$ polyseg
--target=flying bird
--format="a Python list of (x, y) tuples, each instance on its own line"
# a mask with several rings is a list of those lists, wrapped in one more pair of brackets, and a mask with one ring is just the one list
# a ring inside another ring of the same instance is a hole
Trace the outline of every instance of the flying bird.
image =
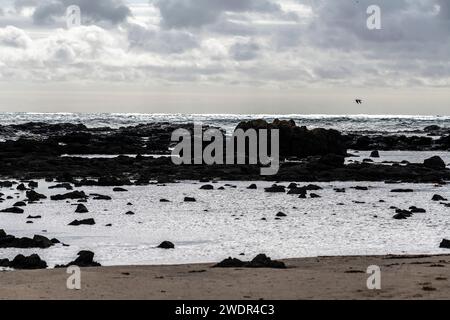
[(357, 99), (354, 101), (358, 104), (362, 104), (364, 102), (360, 99)]

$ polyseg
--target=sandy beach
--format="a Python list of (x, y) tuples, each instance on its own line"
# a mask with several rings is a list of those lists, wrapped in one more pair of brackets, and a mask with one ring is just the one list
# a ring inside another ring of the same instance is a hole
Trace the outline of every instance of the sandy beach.
[[(285, 299), (289, 300), (306, 299), (447, 299), (450, 295), (450, 255), (437, 256), (385, 256), (363, 257), (327, 257), (284, 260), (289, 269), (282, 270), (268, 269), (218, 269), (206, 264), (199, 265), (107, 267), (82, 269), (82, 290), (67, 290), (66, 283), (68, 276), (65, 269), (29, 271), (2, 272), (0, 278), (0, 299), (101, 299), (171, 299), (213, 300), (217, 299), (272, 300)], [(366, 284), (369, 275), (365, 272), (370, 265), (378, 265), (381, 270), (381, 290), (368, 290)]]

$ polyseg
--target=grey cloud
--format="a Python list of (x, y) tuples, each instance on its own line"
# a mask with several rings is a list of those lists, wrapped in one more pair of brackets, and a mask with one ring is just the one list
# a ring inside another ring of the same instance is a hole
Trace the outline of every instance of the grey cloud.
[(252, 60), (258, 57), (260, 50), (261, 49), (259, 45), (253, 42), (238, 42), (233, 45), (230, 49), (230, 54), (233, 59), (239, 61), (245, 61)]
[(151, 30), (135, 24), (130, 24), (128, 30), (128, 38), (131, 48), (139, 48), (146, 51), (164, 54), (180, 53), (198, 47), (199, 43), (195, 36), (190, 33), (185, 31), (169, 30)]
[(221, 16), (225, 12), (264, 12), (273, 13), (281, 10), (281, 7), (276, 3), (269, 0), (182, 0), (151, 0), (150, 2), (156, 6), (160, 11), (163, 25), (168, 28), (180, 28), (199, 27), (215, 23)]
[(55, 20), (64, 16), (67, 8), (71, 5), (76, 5), (81, 8), (82, 16), (82, 20), (84, 24), (89, 24), (106, 22), (115, 25), (125, 21), (131, 14), (131, 10), (120, 0), (51, 0), (40, 1), (34, 12), (33, 17), (34, 22), (39, 25), (53, 23)]

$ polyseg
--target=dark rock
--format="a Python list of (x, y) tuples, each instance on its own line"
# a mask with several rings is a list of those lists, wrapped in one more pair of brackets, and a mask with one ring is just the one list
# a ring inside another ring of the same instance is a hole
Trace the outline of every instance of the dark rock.
[(29, 188), (38, 188), (39, 184), (38, 186), (38, 182), (32, 181), (31, 180), (28, 184)]
[(270, 193), (285, 193), (286, 191), (284, 186), (274, 185), (270, 186), (272, 187), (266, 188), (265, 187), (265, 192)]
[(444, 161), (438, 156), (434, 156), (434, 157), (427, 159), (424, 162), (424, 166), (427, 168), (439, 170), (447, 168), (446, 167), (446, 165)]
[(158, 247), (158, 248), (163, 249), (175, 249), (175, 245), (172, 242), (166, 241), (162, 242)]
[(0, 212), (5, 213), (24, 214), (24, 210), (20, 208), (16, 207), (12, 207), (10, 208), (4, 209), (0, 211)]
[(344, 188), (336, 188), (333, 190), (337, 193), (346, 193), (346, 189)]
[(89, 219), (79, 220), (75, 220), (70, 223), (69, 226), (73, 226), (88, 225), (95, 225), (95, 220), (91, 218)]
[(371, 158), (380, 158), (380, 156), (379, 151), (372, 151), (370, 155)]
[(26, 270), (46, 269), (47, 267), (47, 263), (40, 258), (37, 254), (34, 254), (28, 257), (26, 257), (20, 254), (21, 255), (17, 255), (9, 265), (10, 268)]
[(196, 199), (192, 197), (185, 197), (184, 200), (184, 202), (196, 202)]
[(29, 219), (40, 219), (43, 217), (39, 215), (35, 216), (30, 215), (26, 218)]
[(22, 183), (18, 185), (16, 189), (20, 191), (24, 191), (28, 190), (24, 184)]
[(245, 267), (246, 263), (238, 259), (232, 258), (230, 257), (226, 259), (213, 266), (213, 268), (240, 268)]
[(26, 205), (26, 203), (22, 201), (18, 202), (17, 202), (12, 206), (17, 207), (25, 207)]
[(0, 248), (20, 248), (24, 249), (31, 248), (37, 248), (46, 249), (54, 245), (47, 237), (36, 235), (32, 239), (24, 237), (25, 238), (17, 238), (11, 235), (7, 235), (3, 230), (0, 230)]
[(261, 255), (256, 256), (252, 261), (247, 264), (246, 265), (247, 268), (267, 268), (284, 269), (287, 267), (286, 266), (283, 262), (279, 261), (274, 261), (272, 260), (264, 254), (259, 254)]
[(200, 190), (214, 190), (214, 186), (210, 185), (204, 185), (200, 187)]
[(117, 192), (128, 192), (128, 190), (120, 187), (117, 187), (112, 189), (114, 190), (112, 191)]
[(440, 248), (450, 249), (450, 240), (445, 239), (444, 238), (440, 244)]
[(412, 193), (415, 191), (412, 189), (394, 189), (390, 191), (393, 193)]
[(90, 195), (94, 197), (93, 200), (98, 200), (109, 201), (113, 199), (110, 196), (98, 194), (92, 194)]
[(58, 201), (66, 200), (71, 199), (71, 200), (80, 199), (86, 199), (87, 197), (87, 195), (83, 192), (85, 191), (73, 191), (73, 192), (51, 196), (51, 200)]
[(32, 202), (36, 202), (41, 200), (43, 199), (47, 199), (46, 195), (40, 194), (32, 190), (29, 191), (27, 191), (26, 194), (27, 199)]
[(170, 201), (166, 199), (160, 199), (160, 202), (163, 203), (169, 203)]
[(135, 215), (135, 213), (131, 211), (129, 211), (124, 214), (126, 215)]
[(62, 184), (57, 184), (49, 187), (49, 189), (60, 189), (73, 190), (73, 188), (71, 184), (69, 183), (60, 183)]
[(246, 189), (252, 190), (256, 190), (257, 189), (257, 185), (256, 184), (252, 184)]
[(78, 204), (76, 209), (75, 212), (76, 213), (88, 213), (89, 211), (86, 207), (86, 206), (82, 204)]
[(278, 212), (280, 213), (277, 213), (276, 217), (286, 217), (288, 216), (284, 213), (282, 212)]
[(311, 193), (310, 196), (312, 198), (321, 198), (321, 196), (317, 194), (313, 193)]
[(402, 210), (398, 209), (397, 208), (396, 213), (393, 218), (397, 220), (403, 220), (408, 218), (412, 216), (412, 214), (411, 212), (407, 210)]
[(357, 187), (353, 187), (351, 188), (359, 191), (368, 191), (369, 189), (368, 187), (360, 186), (355, 186)]
[(439, 195), (435, 194), (432, 198), (432, 201), (448, 201), (447, 199)]
[(78, 253), (78, 257), (72, 262), (71, 262), (66, 266), (65, 267), (71, 266), (86, 267), (99, 267), (102, 265), (99, 263), (94, 261), (94, 257), (95, 255), (92, 251), (83, 250)]
[(426, 210), (421, 208), (418, 208), (414, 206), (413, 206), (409, 208), (410, 212), (413, 213), (426, 213)]

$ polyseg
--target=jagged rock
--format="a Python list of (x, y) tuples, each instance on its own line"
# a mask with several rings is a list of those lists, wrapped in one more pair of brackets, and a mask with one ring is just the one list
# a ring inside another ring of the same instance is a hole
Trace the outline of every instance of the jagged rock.
[(162, 242), (158, 247), (158, 248), (163, 249), (175, 249), (175, 245), (172, 242), (166, 241)]
[(69, 226), (73, 226), (88, 225), (95, 225), (95, 220), (91, 218), (89, 219), (79, 220), (75, 220), (70, 223), (69, 222)]
[(435, 156), (428, 159), (424, 160), (424, 166), (431, 169), (441, 170), (446, 168), (446, 165), (444, 161), (438, 156)]
[(24, 191), (28, 190), (26, 186), (22, 183), (18, 185), (16, 189), (20, 191)]
[(82, 204), (78, 204), (76, 209), (75, 212), (76, 213), (88, 213), (89, 211), (86, 207), (86, 206)]

